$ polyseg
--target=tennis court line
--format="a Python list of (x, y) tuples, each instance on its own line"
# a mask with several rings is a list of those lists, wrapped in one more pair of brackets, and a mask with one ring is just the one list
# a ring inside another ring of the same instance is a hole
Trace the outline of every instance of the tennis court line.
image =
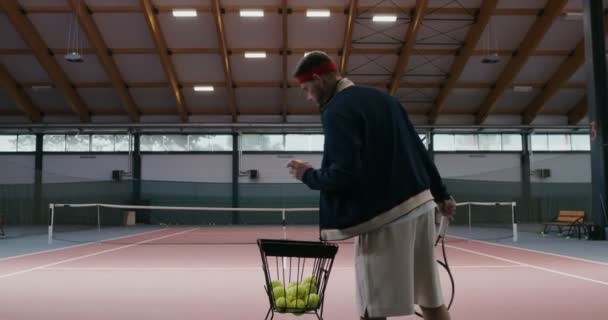
[[(260, 266), (250, 267), (49, 267), (41, 268), (41, 270), (62, 271), (241, 271), (262, 270)], [(487, 265), (455, 266), (449, 267), (452, 269), (464, 269), (487, 268), (523, 268), (528, 266), (516, 264), (511, 264), (507, 265)], [(333, 267), (332, 270), (353, 270), (355, 267)], [(270, 268), (270, 270), (276, 270), (276, 268)], [(308, 269), (312, 270), (312, 268), (304, 268)]]
[(471, 253), (486, 257), (491, 258), (505, 262), (517, 264), (522, 266), (531, 268), (547, 272), (556, 274), (581, 280), (603, 285), (608, 286), (608, 282), (606, 282), (589, 278), (573, 274), (555, 270), (530, 264), (510, 259), (500, 257), (475, 251), (454, 246), (450, 245), (445, 246), (453, 249)]
[(471, 242), (475, 242), (485, 244), (502, 247), (520, 250), (530, 252), (549, 255), (553, 256), (585, 262), (604, 266), (608, 266), (608, 263), (581, 258), (552, 253), (543, 251), (525, 248), (517, 247), (509, 245), (501, 244), (485, 241), (472, 239), (463, 237), (448, 235), (448, 238), (453, 238), (471, 241)]
[(146, 240), (141, 241), (131, 244), (121, 246), (89, 254), (75, 257), (47, 264), (40, 266), (27, 269), (6, 274), (0, 275), (0, 279), (7, 278), (13, 276), (22, 274), (52, 266), (58, 265), (63, 263), (70, 262), (94, 256), (100, 255), (106, 253), (120, 250), (135, 246), (141, 244), (174, 236), (191, 232), (198, 228), (192, 228), (183, 231), (167, 235), (161, 236)]
[(75, 245), (71, 245), (64, 247), (38, 251), (9, 257), (0, 258), (0, 262), (19, 258), (31, 256), (39, 254), (58, 251), (63, 250), (80, 247), (95, 244), (101, 242), (121, 239), (131, 237), (147, 234), (164, 230), (167, 229), (158, 229), (156, 230), (146, 231), (141, 233), (128, 235), (106, 239), (99, 241), (89, 242)]

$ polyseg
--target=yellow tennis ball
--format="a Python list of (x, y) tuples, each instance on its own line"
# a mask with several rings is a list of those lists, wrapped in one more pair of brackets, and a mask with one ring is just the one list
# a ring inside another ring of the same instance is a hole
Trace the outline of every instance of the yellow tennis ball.
[(298, 309), (302, 309), (302, 310), (306, 308), (306, 303), (301, 299), (297, 299), (296, 302), (296, 308)]
[(298, 287), (294, 286), (290, 287), (289, 287), (286, 293), (287, 300), (295, 300), (298, 296)]
[(306, 295), (308, 295), (310, 293), (318, 293), (318, 289), (316, 285), (317, 284), (315, 284), (311, 282), (306, 282), (302, 284), (302, 287), (306, 289)]
[(288, 300), (288, 309), (287, 311), (297, 315), (304, 313), (306, 308), (306, 304), (303, 300), (299, 299), (289, 302)]
[(320, 303), (320, 298), (317, 294), (313, 293), (312, 293), (308, 295), (308, 300), (306, 306), (309, 309), (316, 309), (319, 307)]
[(285, 298), (286, 297), (281, 297), (277, 299), (276, 298), (275, 305), (275, 309), (276, 309), (280, 312), (284, 312), (287, 306), (287, 302)]
[(271, 284), (273, 288), (278, 287), (283, 287), (283, 283), (282, 285), (281, 281), (277, 280), (273, 280), (271, 283)]
[(297, 287), (297, 297), (303, 299), (304, 299), (308, 296), (310, 292), (309, 291), (310, 286), (305, 284), (300, 285), (302, 286)]
[(273, 290), (273, 295), (274, 299), (277, 299), (281, 297), (285, 297), (285, 295), (286, 293), (284, 288), (282, 287), (274, 287)]

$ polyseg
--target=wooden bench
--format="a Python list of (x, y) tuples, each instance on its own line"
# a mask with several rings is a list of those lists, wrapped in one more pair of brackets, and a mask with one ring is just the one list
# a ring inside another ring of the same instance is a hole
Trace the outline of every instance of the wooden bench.
[(558, 217), (554, 221), (548, 222), (544, 224), (543, 235), (550, 231), (551, 227), (557, 227), (559, 235), (563, 234), (563, 230), (567, 228), (567, 235), (570, 236), (575, 232), (580, 240), (582, 234), (586, 234), (585, 226), (584, 221), (585, 213), (586, 212), (582, 211), (560, 210)]

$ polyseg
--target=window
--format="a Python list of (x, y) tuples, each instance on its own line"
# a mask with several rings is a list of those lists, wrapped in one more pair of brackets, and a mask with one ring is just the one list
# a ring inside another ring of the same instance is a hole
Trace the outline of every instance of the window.
[(188, 151), (232, 151), (232, 145), (233, 143), (231, 135), (188, 135)]
[(502, 134), (502, 151), (521, 151), (523, 150), (523, 146), (522, 135), (520, 134)]
[(140, 151), (188, 151), (188, 135), (142, 135), (140, 139)]
[(584, 134), (573, 134), (571, 136), (572, 150), (575, 151), (589, 151), (591, 150), (590, 141), (590, 135)]
[(187, 135), (181, 134), (172, 134), (166, 135), (156, 134), (154, 135), (142, 135), (140, 139), (140, 150), (144, 152), (146, 151), (161, 152), (188, 152), (192, 151), (196, 152), (207, 151), (205, 152), (222, 151), (232, 151), (232, 135), (218, 135), (196, 134)]
[(311, 150), (309, 151), (323, 151), (324, 149), (324, 135), (322, 134), (312, 134), (311, 137)]
[(530, 136), (530, 146), (533, 151), (549, 151), (547, 136), (546, 134), (533, 134), (531, 135)]
[(522, 136), (519, 134), (487, 134), (437, 134), (433, 135), (434, 147), (434, 151), (494, 151), (498, 152), (503, 151), (522, 151)]
[[(129, 144), (129, 135), (117, 134), (119, 135), (107, 134), (77, 134), (79, 135), (70, 134), (66, 135), (62, 134), (48, 134), (43, 136), (43, 152), (120, 152), (129, 151), (129, 147), (133, 145), (133, 139), (131, 139), (131, 144)], [(19, 137), (19, 147), (28, 150), (35, 151), (35, 136), (24, 136), (23, 141)]]
[(459, 151), (478, 151), (479, 149), (478, 140), (478, 136), (473, 134), (457, 134), (455, 135), (454, 136), (454, 150)]
[(90, 147), (90, 135), (67, 135), (66, 138), (66, 150), (69, 152), (88, 152), (91, 150)]
[(15, 135), (1, 135), (0, 138), (0, 152), (16, 152), (17, 150), (17, 136)]
[(454, 135), (450, 134), (436, 134), (434, 135), (433, 136), (433, 140), (434, 144), (433, 146), (435, 151), (454, 151)]
[(44, 135), (43, 140), (43, 151), (46, 152), (65, 152), (66, 150), (66, 144), (65, 135)]
[(480, 134), (478, 137), (479, 149), (477, 150), (482, 151), (501, 151), (503, 150), (502, 141), (502, 135), (498, 134)]
[(111, 152), (115, 151), (115, 139), (114, 135), (92, 135), (91, 142), (91, 149), (92, 151), (103, 152)]
[(549, 134), (535, 134), (531, 135), (531, 147), (532, 151), (553, 151), (557, 152), (564, 151), (590, 151), (590, 138), (588, 134), (565, 134), (551, 133)]
[(243, 134), (241, 141), (242, 145), (241, 149), (244, 151), (284, 151), (284, 135), (270, 134)]
[(323, 135), (301, 134), (286, 134), (285, 137), (285, 151), (323, 151), (324, 137)]
[(241, 149), (244, 151), (268, 151), (309, 152), (322, 152), (324, 149), (324, 134), (243, 134), (241, 137)]
[(571, 147), (570, 136), (569, 134), (549, 134), (547, 139), (548, 143), (548, 149), (552, 151), (571, 151)]
[(114, 138), (114, 151), (118, 152), (122, 151), (123, 152), (133, 151), (134, 140), (132, 136), (128, 135), (124, 134), (126, 135), (115, 135)]
[(36, 136), (34, 135), (18, 135), (17, 153), (18, 152), (35, 152), (36, 150)]

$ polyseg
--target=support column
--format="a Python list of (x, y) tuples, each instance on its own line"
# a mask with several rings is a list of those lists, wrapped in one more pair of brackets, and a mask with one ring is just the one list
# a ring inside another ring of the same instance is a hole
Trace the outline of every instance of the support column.
[(520, 159), (521, 173), (521, 203), (518, 203), (518, 208), (519, 218), (525, 217), (526, 220), (534, 219), (540, 217), (530, 217), (531, 209), (530, 210), (531, 204), (531, 174), (530, 153), (529, 138), (530, 136), (528, 131), (524, 131), (522, 134), (522, 151)]
[[(232, 207), (239, 207), (239, 177), (240, 169), (239, 162), (240, 158), (239, 147), (239, 134), (235, 132), (232, 135), (233, 144), (232, 157)], [(239, 223), (239, 213), (235, 211), (232, 214), (232, 224), (234, 225)]]
[[(131, 162), (132, 160), (132, 174), (131, 172), (132, 180), (132, 201), (131, 201), (133, 205), (149, 205), (151, 204), (142, 202), (141, 195), (142, 174), (141, 165), (140, 140), (141, 134), (137, 132), (132, 134), (133, 138), (133, 144), (131, 153), (132, 155)], [(149, 212), (145, 210), (136, 210), (136, 219), (137, 223), (150, 224), (151, 217)]]
[(35, 215), (32, 222), (35, 224), (48, 224), (48, 219), (47, 208), (44, 207), (43, 200), (42, 176), (43, 164), (43, 134), (38, 133), (34, 136), (36, 137), (35, 144), (35, 170), (34, 193), (34, 211)]
[(140, 204), (141, 200), (141, 164), (140, 141), (140, 133), (134, 133), (133, 138), (132, 163), (132, 201), (134, 205)]
[[(606, 107), (608, 103), (608, 90), (606, 61), (604, 15), (604, 9), (602, 0), (584, 0), (584, 13), (585, 56), (587, 71), (587, 91), (588, 111), (591, 134), (592, 200), (592, 212), (589, 220), (600, 226), (602, 231), (608, 224), (607, 210), (608, 194), (607, 190), (608, 182), (608, 173), (606, 166), (608, 159), (608, 112)], [(605, 233), (602, 238), (606, 239)]]

